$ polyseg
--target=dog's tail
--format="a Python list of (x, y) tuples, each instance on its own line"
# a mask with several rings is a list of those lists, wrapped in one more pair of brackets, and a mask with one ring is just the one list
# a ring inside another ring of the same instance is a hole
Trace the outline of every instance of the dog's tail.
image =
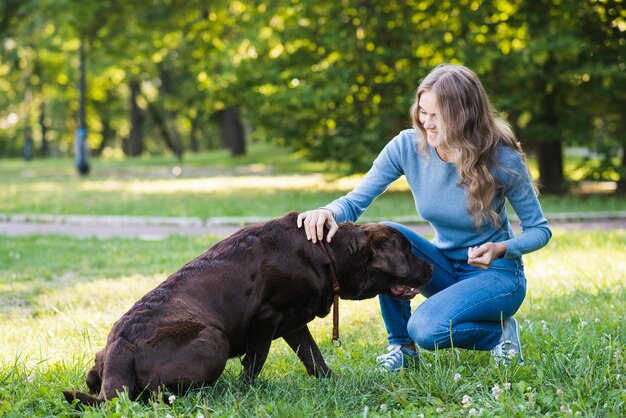
[(91, 396), (80, 392), (74, 392), (64, 391), (63, 393), (67, 401), (71, 403), (78, 400), (82, 406), (94, 406), (99, 405), (106, 401), (117, 397), (120, 392), (128, 391), (128, 397), (134, 400), (137, 394), (136, 388), (135, 359), (134, 347), (124, 339), (119, 339), (110, 343), (105, 356), (102, 377), (101, 387), (100, 392), (97, 398)]
[(75, 392), (63, 391), (63, 394), (68, 403), (73, 404), (74, 400), (78, 400), (79, 402), (77, 405), (78, 407), (83, 406), (87, 406), (91, 407), (100, 405), (104, 401), (101, 401), (87, 394), (80, 392)]

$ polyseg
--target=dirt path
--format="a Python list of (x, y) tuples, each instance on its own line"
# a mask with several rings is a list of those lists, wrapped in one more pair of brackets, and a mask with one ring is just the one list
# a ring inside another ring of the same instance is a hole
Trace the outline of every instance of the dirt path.
[[(0, 217), (0, 234), (14, 236), (40, 234), (57, 234), (81, 237), (87, 237), (92, 236), (104, 238), (111, 237), (138, 237), (144, 239), (161, 239), (171, 234), (186, 235), (203, 235), (212, 234), (224, 237), (231, 234), (247, 224), (254, 223), (261, 220), (243, 220), (236, 225), (223, 222), (202, 221), (197, 219), (173, 218), (143, 218), (89, 217), (51, 217), (31, 219), (23, 216), (15, 215)], [(550, 222), (551, 229), (580, 230), (607, 230), (626, 229), (626, 217), (618, 219), (580, 219), (573, 221), (557, 219)], [(404, 222), (418, 232), (426, 234), (433, 233), (429, 224)], [(519, 226), (514, 226), (517, 231)]]

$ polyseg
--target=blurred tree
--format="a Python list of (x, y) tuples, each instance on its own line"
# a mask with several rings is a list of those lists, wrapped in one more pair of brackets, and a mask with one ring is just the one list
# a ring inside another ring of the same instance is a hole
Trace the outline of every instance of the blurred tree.
[(42, 16), (46, 16), (52, 26), (52, 31), (57, 33), (65, 39), (72, 39), (77, 41), (78, 64), (78, 76), (76, 82), (78, 93), (78, 106), (76, 114), (76, 126), (74, 142), (75, 158), (77, 170), (80, 175), (86, 175), (90, 172), (87, 115), (87, 57), (94, 41), (109, 18), (115, 15), (117, 4), (116, 0), (109, 0), (97, 2), (85, 2), (78, 0), (49, 0), (37, 2), (37, 7)]
[[(626, 26), (622, 0), (558, 0), (467, 0), (435, 2), (424, 0), (387, 1), (353, 0), (250, 1), (155, 0), (149, 4), (114, 0), (86, 3), (76, 0), (7, 0), (2, 4), (0, 20), (1, 49), (0, 93), (0, 150), (19, 150), (31, 138), (35, 146), (51, 143), (63, 152), (72, 139), (66, 132), (90, 125), (89, 146), (99, 152), (123, 142), (125, 151), (132, 155), (169, 151), (181, 157), (184, 149), (196, 150), (220, 144), (217, 125), (221, 124), (222, 141), (235, 153), (245, 150), (246, 123), (255, 137), (293, 146), (314, 158), (348, 162), (354, 170), (365, 170), (390, 137), (411, 124), (407, 113), (418, 81), (436, 64), (449, 61), (466, 64), (478, 73), (498, 107), (503, 110), (530, 151), (537, 154), (544, 191), (564, 191), (562, 146), (582, 144), (608, 156), (590, 175), (600, 178), (620, 175), (615, 150), (624, 146), (624, 33)], [(68, 88), (78, 77), (81, 38), (89, 67), (89, 82), (83, 90)], [(29, 129), (39, 121), (40, 130)]]
[(242, 155), (246, 150), (247, 137), (242, 113), (239, 109), (245, 108), (249, 116), (256, 114), (249, 90), (259, 75), (267, 71), (257, 60), (258, 56), (253, 44), (258, 35), (258, 30), (265, 25), (259, 13), (267, 7), (263, 2), (237, 1), (215, 1), (197, 8), (200, 12), (198, 18), (189, 25), (186, 37), (189, 68), (197, 82), (196, 94), (202, 97), (203, 108), (190, 107), (193, 125), (197, 124), (195, 118), (204, 117), (205, 124), (209, 117), (218, 123), (221, 146), (228, 148), (233, 156)]
[[(542, 190), (549, 193), (562, 193), (566, 191), (563, 169), (563, 146), (581, 144), (587, 147), (602, 142), (606, 135), (596, 129), (594, 119), (608, 108), (622, 112), (608, 102), (602, 85), (624, 79), (624, 69), (619, 69), (619, 63), (625, 61), (619, 47), (619, 25), (601, 17), (599, 11), (603, 7), (594, 1), (560, 0), (514, 1), (504, 2), (484, 1), (477, 10), (481, 18), (466, 23), (469, 30), (465, 52), (466, 62), (476, 70), (491, 89), (492, 96), (516, 129), (521, 139), (537, 157)], [(623, 23), (623, 11), (614, 10), (610, 13), (621, 17)], [(598, 50), (603, 50), (603, 58), (598, 60)]]
[[(582, 144), (604, 155), (602, 163), (592, 174), (593, 178), (606, 180), (606, 174), (613, 175), (613, 180), (617, 179), (617, 192), (626, 194), (626, 18), (626, 8), (621, 0), (608, 0), (595, 3), (592, 11), (581, 15), (576, 30), (583, 33), (587, 41), (585, 63), (579, 76), (580, 84), (581, 108), (591, 112), (590, 121), (592, 128), (591, 136)], [(621, 159), (618, 153), (621, 149)]]
[(313, 158), (349, 162), (355, 171), (369, 167), (373, 157), (398, 130), (409, 126), (408, 110), (418, 79), (437, 58), (443, 59), (447, 51), (433, 51), (427, 35), (411, 17), (418, 9), (427, 10), (429, 2), (390, 1), (386, 2), (310, 1), (271, 3), (265, 9), (258, 8), (260, 21), (265, 22), (253, 42), (241, 49), (241, 62), (237, 69), (246, 90), (256, 93), (248, 99), (250, 108), (255, 110), (251, 117), (258, 134), (305, 151)]

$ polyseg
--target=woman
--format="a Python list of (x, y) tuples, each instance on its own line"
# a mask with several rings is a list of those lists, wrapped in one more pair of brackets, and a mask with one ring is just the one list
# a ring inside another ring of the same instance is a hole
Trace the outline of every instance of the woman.
[[(389, 222), (412, 242), (414, 253), (434, 265), (433, 281), (419, 291), (427, 298), (411, 315), (410, 303), (380, 295), (381, 312), (388, 332), (389, 352), (376, 358), (383, 369), (396, 370), (416, 364), (418, 357), (416, 346), (431, 350), (452, 347), (491, 351), (497, 363), (508, 364), (514, 356), (522, 364), (519, 324), (513, 317), (525, 298), (526, 284), (521, 256), (546, 245), (551, 236), (526, 165), (525, 156), (509, 125), (497, 117), (482, 85), (475, 73), (463, 66), (444, 64), (437, 67), (423, 79), (417, 90), (411, 112), (414, 128), (400, 132), (382, 151), (365, 177), (353, 191), (322, 208), (301, 213), (297, 221), (298, 227), (304, 227), (307, 238), (313, 242), (323, 239), (324, 226), (329, 227), (326, 238), (329, 243), (337, 229), (337, 222), (354, 221), (395, 180), (404, 174), (412, 192), (418, 213), (431, 224), (436, 234), (431, 242), (405, 226)], [(505, 198), (509, 201), (521, 221), (522, 233), (516, 237), (511, 227), (505, 208)]]

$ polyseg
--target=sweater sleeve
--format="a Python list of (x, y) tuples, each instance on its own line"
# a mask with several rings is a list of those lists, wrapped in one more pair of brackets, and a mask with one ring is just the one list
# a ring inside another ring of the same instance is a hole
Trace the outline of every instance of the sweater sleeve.
[(506, 191), (506, 196), (520, 220), (522, 231), (520, 235), (505, 241), (507, 248), (504, 258), (517, 258), (525, 254), (539, 249), (545, 246), (551, 238), (552, 233), (548, 226), (548, 222), (543, 213), (526, 166), (519, 155), (515, 154), (510, 160), (510, 166), (505, 175), (507, 184)]
[(337, 222), (355, 222), (360, 216), (378, 196), (382, 194), (392, 182), (399, 178), (403, 173), (401, 161), (401, 149), (398, 136), (388, 143), (375, 160), (369, 171), (354, 189), (346, 195), (335, 200), (326, 206), (323, 207), (332, 211)]

